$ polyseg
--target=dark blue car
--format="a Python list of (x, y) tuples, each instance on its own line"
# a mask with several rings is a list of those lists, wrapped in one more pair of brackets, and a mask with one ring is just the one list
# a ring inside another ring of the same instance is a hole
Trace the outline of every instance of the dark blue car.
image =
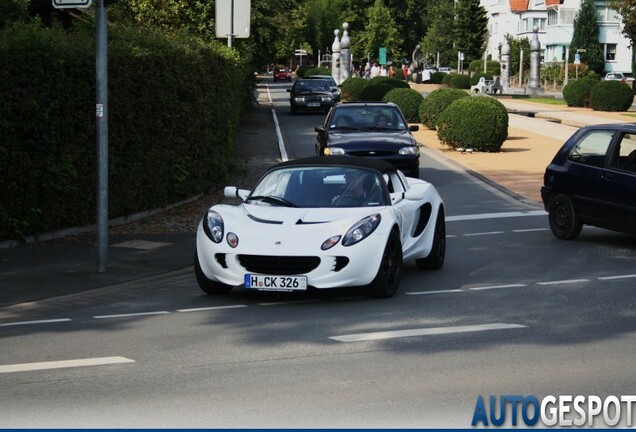
[(349, 103), (338, 103), (331, 109), (322, 126), (314, 127), (317, 134), (315, 147), (318, 156), (360, 156), (384, 160), (392, 164), (406, 175), (415, 178), (419, 178), (419, 162), (420, 154), (418, 144), (411, 132), (418, 130), (418, 125), (409, 125), (397, 105), (387, 102), (353, 102)]
[(580, 234), (583, 225), (590, 225), (617, 231), (636, 234), (636, 123), (586, 126), (580, 129), (566, 141), (546, 170), (541, 194), (544, 205), (549, 214), (550, 228), (556, 237), (562, 239), (574, 239)]

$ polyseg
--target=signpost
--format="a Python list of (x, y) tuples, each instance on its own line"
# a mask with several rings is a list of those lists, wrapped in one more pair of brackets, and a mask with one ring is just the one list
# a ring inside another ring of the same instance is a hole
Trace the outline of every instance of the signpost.
[(251, 5), (250, 0), (215, 0), (215, 33), (217, 38), (228, 38), (228, 47), (232, 47), (232, 38), (248, 38), (250, 35), (250, 17)]
[(387, 63), (387, 51), (386, 47), (380, 47), (379, 50), (379, 54), (378, 59), (380, 64), (382, 65), (386, 65)]
[(307, 53), (306, 49), (296, 49), (295, 51), (295, 55), (298, 56), (300, 56), (300, 62), (299, 62), (302, 67), (302, 58), (307, 55)]
[(54, 8), (87, 8), (92, 5), (92, 0), (52, 0), (52, 4)]

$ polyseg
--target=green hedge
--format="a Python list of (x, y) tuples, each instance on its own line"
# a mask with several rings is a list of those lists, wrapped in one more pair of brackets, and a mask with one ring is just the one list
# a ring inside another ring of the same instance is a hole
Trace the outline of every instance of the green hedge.
[(470, 87), (470, 78), (466, 75), (459, 74), (455, 74), (450, 77), (449, 84), (448, 82), (449, 87), (459, 89), (469, 89)]
[(437, 135), (441, 142), (454, 149), (462, 147), (485, 152), (498, 152), (508, 135), (508, 114), (506, 108), (497, 99), (487, 96), (473, 96), (475, 97), (462, 98), (456, 101), (440, 114), (437, 124)]
[(435, 129), (438, 117), (442, 112), (456, 100), (471, 96), (466, 92), (460, 89), (442, 88), (435, 90), (422, 100), (419, 109), (419, 118), (421, 123), (431, 130)]
[(303, 71), (303, 75), (301, 76), (305, 77), (313, 75), (327, 75), (331, 76), (332, 71), (328, 68), (324, 67), (311, 67)]
[(363, 78), (359, 77), (351, 77), (344, 81), (341, 85), (341, 97), (342, 101), (349, 101), (349, 102), (361, 100), (362, 92), (367, 85), (368, 85), (369, 81)]
[(480, 78), (482, 78), (482, 77), (486, 80), (493, 80), (493, 75), (488, 73), (484, 74), (482, 71), (481, 73), (477, 73), (473, 75), (470, 79), (470, 85), (473, 86), (478, 84)]
[(431, 83), (434, 84), (442, 84), (444, 78), (447, 74), (443, 72), (435, 72), (431, 74)]
[(620, 81), (602, 81), (592, 88), (590, 95), (590, 103), (593, 110), (600, 111), (620, 112), (629, 110), (634, 100), (634, 95), (631, 86), (624, 82)]
[(400, 109), (409, 123), (415, 123), (419, 122), (418, 110), (420, 105), (423, 100), (423, 96), (417, 91), (411, 88), (395, 88), (387, 93), (384, 97), (382, 101), (395, 103)]
[(575, 80), (571, 80), (563, 89), (563, 97), (569, 107), (583, 107), (590, 97), (592, 89), (599, 84), (598, 80), (590, 78), (582, 78)]
[[(490, 60), (486, 62), (486, 73), (492, 75), (501, 75), (501, 65), (498, 61)], [(484, 60), (472, 60), (469, 65), (469, 71), (473, 73), (478, 72), (484, 73)]]
[[(219, 43), (210, 44), (186, 37), (168, 36), (158, 31), (136, 30), (112, 26), (109, 30), (109, 218), (161, 207), (219, 186), (233, 163), (233, 146), (242, 110), (251, 103), (253, 76), (233, 52)], [(96, 203), (95, 53), (94, 28), (86, 25), (68, 33), (58, 27), (44, 28), (36, 23), (10, 25), (0, 33), (0, 129), (0, 240), (19, 239), (64, 228), (94, 224)]]

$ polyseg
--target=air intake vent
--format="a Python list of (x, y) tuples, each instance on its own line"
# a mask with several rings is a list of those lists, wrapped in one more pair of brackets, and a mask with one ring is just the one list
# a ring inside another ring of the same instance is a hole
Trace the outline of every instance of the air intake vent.
[(320, 263), (320, 258), (313, 256), (271, 256), (249, 255), (238, 255), (238, 259), (241, 265), (249, 272), (261, 274), (280, 275), (295, 275), (308, 273), (317, 268)]

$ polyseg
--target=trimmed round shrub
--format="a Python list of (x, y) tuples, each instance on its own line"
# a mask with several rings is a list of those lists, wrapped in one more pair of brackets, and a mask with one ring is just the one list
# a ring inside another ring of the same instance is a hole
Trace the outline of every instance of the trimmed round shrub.
[(410, 123), (415, 123), (419, 122), (419, 118), (418, 113), (419, 107), (423, 100), (423, 96), (417, 91), (411, 88), (395, 88), (390, 91), (384, 96), (383, 101), (388, 102), (393, 102), (400, 108), (406, 119)]
[(482, 73), (477, 73), (473, 75), (470, 79), (470, 84), (471, 86), (479, 84), (478, 83), (480, 78), (482, 77), (486, 80), (492, 80), (494, 79), (492, 74), (486, 73), (480, 72)]
[(332, 72), (330, 68), (322, 67), (313, 67), (306, 69), (303, 73), (303, 77), (307, 77), (313, 75), (331, 75)]
[(436, 89), (423, 99), (419, 107), (419, 118), (421, 123), (431, 130), (435, 129), (438, 117), (445, 109), (458, 99), (469, 97), (471, 96), (463, 90), (447, 88)]
[(450, 74), (445, 74), (445, 75), (442, 80), (442, 84), (444, 84), (449, 85), (450, 81), (454, 75), (458, 75), (455, 73), (448, 73)]
[(592, 89), (599, 84), (599, 81), (591, 78), (581, 78), (581, 79), (569, 81), (569, 82), (563, 89), (563, 97), (569, 107), (582, 107), (585, 105), (585, 101), (590, 99)]
[(369, 85), (387, 84), (395, 88), (411, 88), (407, 82), (391, 77), (376, 77), (369, 80)]
[(394, 89), (395, 87), (388, 83), (382, 83), (374, 84), (370, 82), (367, 86), (363, 88), (360, 97), (360, 101), (382, 101), (383, 97), (390, 91)]
[(462, 147), (484, 152), (499, 152), (502, 145), (508, 135), (508, 114), (503, 104), (490, 96), (476, 96), (461, 99), (456, 101), (440, 114), (437, 124), (437, 135), (442, 143), (454, 149)]
[(350, 102), (357, 101), (361, 100), (362, 90), (368, 85), (369, 81), (363, 78), (359, 77), (351, 77), (343, 82), (340, 87), (341, 91), (341, 100)]
[(459, 89), (469, 89), (470, 87), (470, 78), (466, 75), (458, 74), (454, 74), (450, 79), (449, 83), (449, 87)]
[(435, 73), (431, 74), (431, 80), (430, 80), (432, 84), (442, 84), (444, 78), (447, 74), (443, 72), (433, 72)]
[(590, 104), (593, 110), (598, 111), (606, 111), (617, 112), (628, 111), (632, 104), (634, 99), (634, 95), (631, 88), (627, 83), (620, 81), (602, 81), (592, 88), (590, 95)]

